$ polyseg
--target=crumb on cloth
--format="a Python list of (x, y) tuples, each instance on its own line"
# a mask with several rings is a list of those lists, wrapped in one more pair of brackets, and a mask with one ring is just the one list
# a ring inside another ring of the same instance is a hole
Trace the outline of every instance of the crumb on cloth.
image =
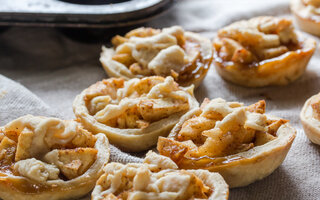
[(4, 97), (8, 92), (6, 90), (2, 90), (1, 92), (0, 90), (0, 99)]

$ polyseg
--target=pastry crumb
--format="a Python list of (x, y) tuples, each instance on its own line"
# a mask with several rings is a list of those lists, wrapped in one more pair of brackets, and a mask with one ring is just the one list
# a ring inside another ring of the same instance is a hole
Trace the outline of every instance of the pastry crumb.
[(5, 97), (5, 96), (8, 92), (6, 90), (2, 90), (1, 92), (0, 90), (0, 99)]

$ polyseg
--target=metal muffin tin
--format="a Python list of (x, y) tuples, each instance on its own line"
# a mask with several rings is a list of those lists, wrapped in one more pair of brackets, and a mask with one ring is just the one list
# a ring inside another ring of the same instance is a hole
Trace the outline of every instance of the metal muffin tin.
[(83, 27), (106, 28), (130, 25), (146, 21), (151, 18), (160, 14), (167, 9), (173, 4), (173, 0), (1, 0), (0, 13), (0, 25), (21, 25), (44, 26), (71, 27)]

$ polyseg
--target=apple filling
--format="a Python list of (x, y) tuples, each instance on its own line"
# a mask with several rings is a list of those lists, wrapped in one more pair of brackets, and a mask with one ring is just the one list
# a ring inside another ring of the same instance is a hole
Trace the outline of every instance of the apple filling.
[(85, 99), (89, 114), (93, 116), (99, 122), (111, 127), (125, 129), (132, 129), (136, 128), (141, 129), (148, 127), (152, 123), (168, 117), (173, 114), (189, 111), (189, 97), (192, 92), (180, 87), (171, 77), (164, 78), (155, 76), (141, 79), (137, 79), (137, 78), (126, 81), (122, 79), (111, 78), (97, 83), (91, 86), (86, 94)]
[(269, 119), (265, 114), (265, 101), (260, 101), (250, 106), (246, 106), (237, 102), (227, 102), (220, 98), (209, 101), (207, 98), (202, 104), (199, 111), (181, 124), (181, 128), (169, 135), (169, 138), (160, 137), (158, 144), (158, 149), (161, 154), (169, 157), (178, 162), (182, 157), (191, 158), (200, 158), (207, 157), (214, 158), (232, 155), (249, 150), (256, 146), (262, 145), (273, 140), (277, 137), (276, 133), (280, 126), (288, 122), (287, 120), (279, 119)]
[(93, 135), (82, 128), (74, 121), (65, 121), (54, 118), (37, 117), (29, 115), (17, 119), (4, 126), (0, 131), (0, 172), (24, 177), (31, 181), (39, 183), (44, 183), (51, 180), (69, 180), (80, 176), (85, 173), (90, 166), (95, 162), (97, 155), (97, 151), (94, 147), (96, 139)]
[(136, 200), (140, 199), (149, 200), (181, 200), (204, 199), (208, 199), (213, 192), (214, 188), (209, 187), (199, 178), (192, 172), (185, 170), (177, 170), (176, 164), (168, 158), (160, 156), (152, 152), (149, 152), (143, 164), (132, 163), (125, 165), (118, 163), (110, 163), (104, 168), (105, 174), (100, 177), (92, 194), (92, 200), (115, 200), (119, 199), (124, 200)]
[(215, 55), (215, 59), (221, 60), (221, 62), (231, 62), (241, 64), (245, 66), (255, 66), (260, 62), (265, 60), (274, 58), (282, 55), (289, 51), (295, 50), (299, 48), (299, 43), (298, 38), (291, 20), (283, 18), (269, 17), (257, 17), (249, 20), (236, 22), (218, 31), (218, 36), (214, 42), (214, 47), (216, 51)]

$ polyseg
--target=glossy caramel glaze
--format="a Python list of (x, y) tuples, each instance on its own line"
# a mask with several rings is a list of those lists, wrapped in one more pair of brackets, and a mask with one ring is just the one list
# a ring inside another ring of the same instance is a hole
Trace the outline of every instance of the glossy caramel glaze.
[(232, 61), (226, 61), (222, 59), (219, 55), (219, 54), (218, 50), (213, 47), (214, 49), (213, 57), (214, 63), (221, 67), (234, 67), (238, 69), (239, 70), (257, 70), (259, 67), (269, 63), (278, 62), (289, 56), (289, 54), (303, 54), (303, 52), (306, 52), (311, 50), (309, 48), (304, 50), (304, 46), (303, 41), (300, 40), (298, 45), (292, 44), (291, 44), (287, 46), (289, 50), (289, 51), (277, 57), (272, 58), (263, 60), (258, 60), (260, 61), (249, 63), (251, 64), (236, 63)]
[[(180, 85), (185, 86), (187, 86), (194, 82), (201, 81), (204, 77), (209, 69), (211, 65), (213, 60), (213, 56), (211, 55), (206, 55), (202, 52), (201, 51), (196, 60), (192, 63), (185, 65), (179, 74), (177, 81)], [(190, 38), (187, 38), (185, 43), (182, 47), (186, 52), (190, 51), (187, 49), (193, 49), (195, 48), (200, 51), (200, 44)]]

